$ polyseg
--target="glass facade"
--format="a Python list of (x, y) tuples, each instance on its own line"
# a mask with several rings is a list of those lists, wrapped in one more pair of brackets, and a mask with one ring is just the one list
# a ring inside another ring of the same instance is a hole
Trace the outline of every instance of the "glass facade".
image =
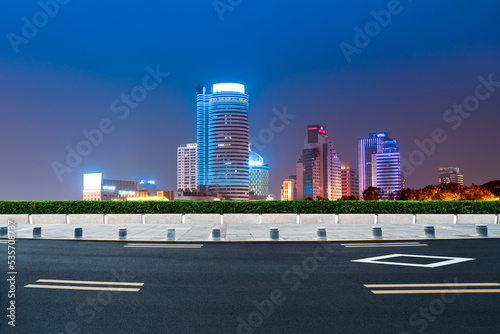
[(244, 92), (244, 86), (237, 84), (217, 84), (213, 86), (213, 93), (207, 94), (204, 88), (202, 94), (198, 94), (197, 107), (197, 141), (198, 145), (197, 154), (198, 185), (207, 186), (209, 191), (217, 192), (229, 200), (248, 200), (249, 184), (249, 164), (248, 97)]
[(358, 143), (358, 160), (359, 182), (359, 199), (363, 198), (362, 193), (369, 187), (377, 187), (381, 189), (383, 193), (382, 199), (395, 199), (402, 188), (401, 166), (399, 148), (395, 139), (389, 138), (387, 133), (371, 133), (368, 138), (360, 139)]
[(208, 185), (208, 133), (209, 111), (209, 106), (210, 94), (207, 94), (205, 87), (199, 86), (197, 89), (197, 154), (196, 162), (197, 174), (197, 185), (204, 187)]
[(267, 164), (264, 164), (264, 159), (258, 154), (252, 151), (249, 151), (249, 164), (250, 168), (249, 173), (249, 192), (253, 192), (257, 196), (269, 196), (269, 168)]
[(320, 197), (332, 200), (338, 199), (342, 196), (341, 181), (341, 162), (334, 148), (332, 139), (326, 135), (326, 127), (319, 124), (308, 125), (308, 130), (301, 156), (298, 161), (296, 166), (297, 176), (297, 199), (302, 200), (309, 198), (316, 199)]

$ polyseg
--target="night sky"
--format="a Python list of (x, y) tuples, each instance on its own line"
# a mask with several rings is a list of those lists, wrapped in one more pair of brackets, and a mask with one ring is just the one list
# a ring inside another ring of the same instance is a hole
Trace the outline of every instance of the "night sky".
[[(49, 15), (41, 13), (42, 8), (37, 1), (1, 1), (0, 9), (0, 200), (82, 199), (83, 173), (102, 172), (105, 178), (129, 180), (156, 178), (160, 190), (176, 190), (176, 151), (178, 144), (196, 142), (195, 85), (222, 82), (237, 82), (245, 85), (250, 98), (250, 135), (258, 139), (256, 150), (270, 165), (271, 192), (279, 199), (281, 181), (295, 172), (295, 164), (300, 155), (308, 124), (324, 124), (341, 160), (357, 166), (357, 140), (373, 132), (386, 132), (398, 142), (402, 156), (410, 165), (406, 170), (406, 187), (420, 187), (437, 182), (439, 166), (460, 166), (466, 184), (482, 184), (500, 177), (500, 2), (463, 0), (344, 1), (252, 1), (248, 0), (144, 1), (124, 1), (116, 2), (65, 0), (56, 9), (54, 0), (47, 0)], [(67, 147), (74, 150), (85, 137), (83, 133), (101, 127), (108, 133), (92, 137), (96, 145), (79, 147), (86, 156), (66, 162)], [(273, 132), (269, 129), (276, 112), (289, 114), (286, 125)], [(132, 93), (143, 101), (120, 102), (121, 97)], [(149, 90), (143, 89), (145, 75), (156, 71), (161, 73), (146, 80)], [(415, 140), (427, 144), (421, 150)], [(468, 104), (467, 110), (456, 106), (464, 103)], [(59, 167), (59, 178), (53, 167)]]

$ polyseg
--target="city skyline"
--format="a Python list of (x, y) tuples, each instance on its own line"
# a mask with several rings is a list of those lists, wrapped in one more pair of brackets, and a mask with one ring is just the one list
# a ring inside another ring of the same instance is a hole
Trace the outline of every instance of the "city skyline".
[[(117, 16), (114, 5), (94, 2), (60, 4), (57, 13), (31, 31), (23, 26), (44, 9), (37, 3), (2, 3), (2, 12), (9, 13), (1, 23), (0, 65), (1, 129), (0, 200), (81, 199), (82, 174), (100, 172), (118, 179), (137, 180), (146, 175), (157, 180), (159, 189), (176, 190), (176, 150), (181, 143), (196, 143), (196, 100), (193, 87), (202, 83), (237, 82), (243, 83), (250, 98), (249, 134), (253, 150), (265, 159), (270, 168), (270, 192), (278, 199), (283, 180), (294, 174), (296, 160), (302, 145), (301, 133), (307, 124), (322, 124), (327, 127), (341, 161), (357, 162), (357, 141), (369, 133), (386, 132), (398, 140), (407, 188), (416, 188), (436, 183), (436, 171), (443, 166), (459, 166), (467, 184), (480, 184), (500, 179), (498, 150), (500, 115), (499, 28), (495, 14), (500, 4), (491, 0), (479, 4), (468, 0), (461, 2), (404, 2), (387, 17), (388, 1), (357, 4), (330, 2), (306, 6), (246, 1), (221, 15), (209, 2), (195, 6), (185, 3), (148, 3), (139, 5), (124, 1)], [(379, 30), (367, 32), (366, 26)]]

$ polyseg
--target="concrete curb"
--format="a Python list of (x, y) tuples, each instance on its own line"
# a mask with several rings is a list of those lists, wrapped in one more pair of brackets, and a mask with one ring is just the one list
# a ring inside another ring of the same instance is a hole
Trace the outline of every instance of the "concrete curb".
[[(16, 240), (33, 240), (38, 241), (42, 240), (59, 241), (72, 241), (83, 242), (87, 241), (96, 242), (127, 242), (160, 243), (227, 243), (260, 243), (264, 242), (277, 243), (308, 243), (335, 242), (339, 243), (350, 242), (378, 242), (382, 243), (394, 241), (436, 241), (451, 240), (449, 241), (458, 240), (487, 240), (500, 239), (500, 237), (474, 237), (452, 238), (422, 238), (400, 239), (357, 239), (317, 240), (313, 239), (309, 240), (213, 240), (209, 239), (201, 240), (177, 240), (173, 241), (167, 240), (143, 240), (129, 239), (125, 240), (115, 239), (75, 239), (71, 238), (67, 239), (59, 238), (16, 238)], [(0, 237), (0, 240), (5, 240), (8, 238)]]

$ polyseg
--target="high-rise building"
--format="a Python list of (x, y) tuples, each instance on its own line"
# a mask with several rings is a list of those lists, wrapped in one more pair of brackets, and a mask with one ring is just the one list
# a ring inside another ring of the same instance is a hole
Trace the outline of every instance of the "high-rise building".
[(361, 200), (363, 191), (370, 187), (377, 187), (381, 189), (382, 193), (382, 199), (395, 199), (397, 195), (402, 189), (401, 166), (399, 149), (395, 139), (389, 138), (387, 133), (371, 133), (368, 138), (358, 140), (358, 166), (359, 188), (359, 197)]
[(282, 185), (281, 192), (281, 200), (286, 201), (298, 200), (297, 199), (297, 192), (296, 181), (297, 179), (295, 175), (293, 175), (286, 179), (285, 179)]
[(198, 185), (197, 176), (197, 144), (195, 143), (181, 144), (177, 149), (177, 190), (181, 189), (183, 191), (187, 189), (192, 190), (196, 190)]
[(103, 179), (102, 173), (90, 173), (84, 175), (83, 181), (84, 185), (83, 190), (83, 201), (102, 200), (110, 200), (137, 196), (139, 192), (138, 187), (138, 183), (135, 181), (129, 181), (117, 180)]
[(307, 198), (316, 199), (319, 197), (331, 200), (340, 199), (342, 195), (341, 180), (341, 162), (334, 148), (333, 140), (326, 135), (326, 127), (318, 124), (314, 124), (308, 126), (302, 154), (296, 165), (297, 177), (297, 200), (303, 200)]
[(202, 190), (207, 191), (206, 187), (208, 186), (208, 137), (209, 111), (209, 107), (211, 95), (211, 92), (207, 92), (206, 86), (196, 86), (197, 98), (197, 155), (196, 159), (197, 163), (197, 184)]
[(252, 192), (255, 196), (262, 197), (262, 199), (266, 199), (269, 194), (269, 166), (264, 163), (264, 159), (258, 154), (255, 152), (250, 150), (249, 153), (249, 192)]
[(197, 87), (197, 155), (198, 186), (204, 190), (218, 193), (228, 200), (249, 200), (249, 165), (248, 100), (248, 96), (243, 85), (231, 83), (221, 83), (213, 85), (212, 92), (208, 93), (205, 87)]
[(439, 182), (440, 184), (445, 183), (456, 183), (462, 185), (464, 184), (463, 179), (463, 175), (460, 174), (460, 169), (456, 167), (440, 167), (439, 170)]
[(359, 199), (359, 186), (358, 177), (355, 169), (351, 169), (350, 162), (346, 161), (341, 161), (341, 168), (342, 190), (342, 196), (354, 196)]

